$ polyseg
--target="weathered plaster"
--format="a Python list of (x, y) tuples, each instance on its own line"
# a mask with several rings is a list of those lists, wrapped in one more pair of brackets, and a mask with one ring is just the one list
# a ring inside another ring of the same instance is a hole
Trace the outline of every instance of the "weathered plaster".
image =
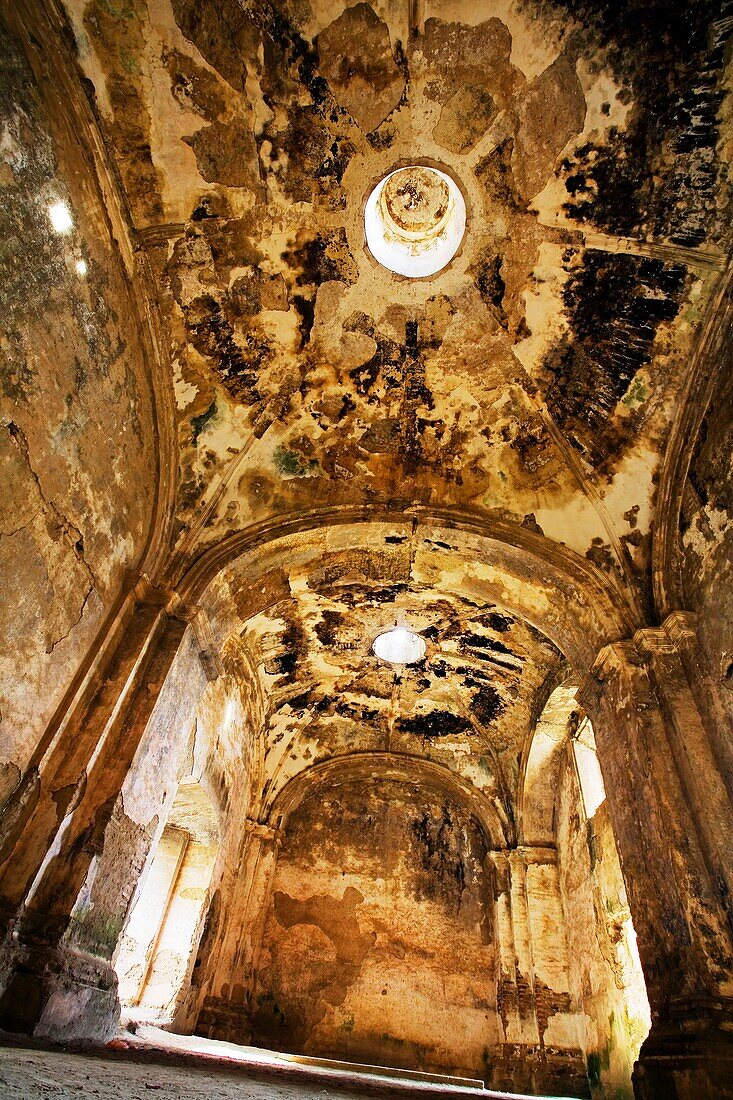
[[(157, 478), (150, 387), (127, 283), (84, 148), (65, 124), (47, 90), (38, 87), (17, 40), (3, 26), (2, 45), (0, 169), (2, 260), (2, 379), (0, 383), (0, 449), (3, 486), (0, 563), (5, 580), (0, 643), (0, 715), (4, 777), (0, 795), (1, 803), (27, 766), (55, 710), (119, 592), (127, 571), (134, 568), (145, 548), (151, 521)], [(52, 229), (47, 206), (65, 201), (73, 219), (73, 228), (62, 235)], [(83, 276), (75, 268), (82, 258), (87, 266)]]

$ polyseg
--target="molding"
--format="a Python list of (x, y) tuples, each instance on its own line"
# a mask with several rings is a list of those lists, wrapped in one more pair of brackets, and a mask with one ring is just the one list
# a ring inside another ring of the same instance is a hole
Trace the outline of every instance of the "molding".
[(578, 690), (576, 698), (583, 710), (593, 709), (598, 703), (604, 689), (604, 685), (625, 668), (645, 666), (654, 654), (680, 654), (697, 642), (697, 615), (693, 612), (679, 610), (670, 613), (660, 627), (643, 627), (635, 631), (632, 637), (623, 639), (603, 647), (599, 652), (585, 680)]
[(509, 851), (509, 858), (511, 864), (521, 861), (526, 865), (548, 864), (553, 865), (558, 862), (558, 853), (555, 845), (519, 845), (514, 849)]
[(578, 689), (576, 696), (578, 704), (586, 714), (595, 710), (604, 692), (606, 684), (610, 682), (626, 667), (640, 661), (632, 639), (626, 639), (604, 646), (599, 652), (585, 680)]
[(243, 830), (246, 834), (256, 837), (261, 840), (280, 844), (284, 837), (284, 830), (249, 818), (244, 818), (240, 823)]
[(708, 307), (696, 346), (690, 358), (685, 381), (677, 406), (661, 468), (655, 506), (655, 521), (652, 544), (652, 577), (655, 609), (661, 620), (673, 610), (684, 606), (685, 601), (682, 583), (680, 521), (683, 496), (700, 429), (723, 371), (730, 366), (730, 353), (726, 356), (725, 347), (733, 331), (733, 262), (729, 262), (726, 270), (722, 273), (717, 291)]
[(697, 618), (694, 612), (678, 611), (673, 611), (665, 620), (660, 627), (647, 627), (637, 630), (633, 636), (632, 643), (638, 653), (679, 653), (697, 638), (696, 627)]

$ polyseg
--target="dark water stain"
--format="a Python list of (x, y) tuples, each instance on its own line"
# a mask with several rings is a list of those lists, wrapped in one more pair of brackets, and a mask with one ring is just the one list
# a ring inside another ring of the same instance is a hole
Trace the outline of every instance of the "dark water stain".
[[(545, 364), (550, 379), (545, 388), (545, 399), (552, 415), (571, 443), (597, 466), (634, 433), (639, 423), (633, 414), (635, 405), (643, 406), (647, 393), (639, 386), (636, 393), (630, 389), (639, 370), (650, 362), (659, 324), (673, 320), (679, 311), (686, 280), (686, 267), (648, 258), (608, 253), (590, 249), (585, 253), (579, 267), (572, 270), (563, 293), (571, 334), (551, 352)], [(617, 404), (628, 394), (632, 414), (621, 423), (613, 415)]]
[(477, 624), (493, 630), (499, 633), (503, 633), (508, 632), (515, 621), (509, 615), (495, 611), (490, 611), (474, 619)]
[(321, 644), (327, 647), (333, 647), (337, 643), (340, 632), (343, 626), (344, 616), (338, 612), (327, 609), (322, 612), (322, 620), (315, 626), (314, 631)]
[(489, 250), (482, 255), (473, 269), (476, 286), (483, 300), (502, 327), (507, 328), (507, 319), (503, 304), (505, 289), (505, 283), (501, 274), (501, 270), (503, 259), (501, 255)]
[(447, 711), (436, 709), (423, 714), (417, 714), (407, 718), (401, 718), (398, 723), (399, 730), (428, 740), (470, 732), (471, 725), (466, 719)]
[(339, 593), (339, 599), (347, 606), (353, 608), (359, 606), (378, 605), (392, 603), (409, 590), (409, 584), (400, 582), (389, 585), (377, 585), (371, 586), (354, 583)]
[(505, 709), (505, 703), (496, 689), (492, 685), (486, 684), (481, 686), (472, 699), (470, 707), (476, 718), (483, 725), (488, 725), (498, 717)]
[(271, 350), (267, 341), (253, 330), (244, 335), (242, 345), (235, 340), (233, 327), (215, 298), (206, 294), (194, 300), (186, 311), (186, 320), (189, 337), (196, 350), (209, 360), (220, 381), (231, 394), (238, 399), (250, 402), (258, 400), (257, 384), (262, 367), (266, 364)]
[(469, 649), (473, 650), (478, 649), (511, 656), (516, 659), (524, 660), (503, 643), (495, 639), (482, 635), (470, 632), (464, 632), (461, 638), (461, 648), (464, 650)]
[(526, 0), (525, 6), (537, 13), (575, 17), (583, 28), (576, 37), (587, 42), (586, 50), (602, 49), (604, 62), (610, 67), (630, 107), (626, 131), (610, 130), (608, 145), (588, 144), (562, 164), (572, 196), (565, 209), (578, 220), (621, 235), (649, 234), (692, 247), (725, 227), (726, 220), (716, 209), (716, 193), (722, 172), (717, 153), (720, 109), (724, 94), (722, 83), (733, 4), (728, 0), (654, 0), (642, 5), (630, 0)]
[(315, 298), (309, 298), (301, 294), (292, 294), (291, 301), (299, 317), (299, 328), (301, 348), (306, 347), (309, 343), (315, 317)]
[(281, 675), (295, 682), (299, 661), (307, 652), (307, 640), (301, 624), (294, 620), (290, 620), (286, 625), (281, 637), (281, 644), (285, 652), (276, 656), (270, 664), (270, 668), (274, 674)]
[(513, 138), (507, 138), (497, 146), (489, 155), (478, 162), (475, 169), (475, 173), (489, 203), (518, 214), (525, 212), (527, 204), (521, 197), (515, 181), (511, 164), (514, 145)]

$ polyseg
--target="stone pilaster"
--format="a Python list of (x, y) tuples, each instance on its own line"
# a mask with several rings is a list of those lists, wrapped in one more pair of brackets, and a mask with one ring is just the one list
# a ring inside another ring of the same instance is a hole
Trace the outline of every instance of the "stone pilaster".
[(531, 936), (530, 916), (527, 892), (527, 863), (524, 853), (518, 850), (511, 850), (509, 854), (512, 926), (515, 949), (515, 958), (518, 1014), (521, 1037), (519, 1041), (528, 1045), (540, 1045), (540, 1040), (537, 1017), (534, 984), (534, 969)]
[[(8, 918), (6, 938), (0, 948), (0, 1027), (62, 1040), (103, 1038), (113, 1030), (117, 1020), (116, 977), (111, 965), (112, 931), (108, 937), (110, 950), (82, 947), (69, 934), (76, 903), (94, 860), (99, 857), (125, 780), (187, 626), (186, 618), (166, 611), (167, 593), (144, 591), (125, 628), (107, 668), (82, 714), (70, 725), (42, 769), (34, 807), (12, 834), (6, 835), (6, 859), (0, 879), (0, 896)], [(131, 853), (120, 852), (119, 859), (125, 860)], [(120, 911), (118, 933), (125, 915)]]
[(282, 838), (281, 832), (261, 823), (247, 820), (239, 825), (243, 829), (236, 868), (221, 893), (225, 897), (226, 910), (219, 915), (215, 946), (204, 933), (209, 948), (207, 954), (200, 953), (200, 966), (206, 971), (198, 980), (203, 995), (195, 1029), (196, 1033), (213, 1038), (243, 1043), (250, 1041), (252, 1030), (252, 996), (265, 924), (269, 910), (277, 860)]
[(642, 1049), (634, 1077), (637, 1096), (646, 1100), (675, 1097), (681, 1100), (733, 1096), (733, 1046), (726, 1022), (733, 1020), (733, 945), (730, 918), (731, 829), (733, 813), (680, 651), (691, 644), (688, 625), (675, 616), (661, 628), (638, 631), (633, 639), (603, 648), (578, 699), (593, 722), (610, 814), (630, 902), (652, 1013), (652, 1030)]

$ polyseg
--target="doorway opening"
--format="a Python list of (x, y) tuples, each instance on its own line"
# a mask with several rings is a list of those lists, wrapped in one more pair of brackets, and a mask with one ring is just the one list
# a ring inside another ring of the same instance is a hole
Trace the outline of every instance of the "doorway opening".
[(120, 1003), (127, 1009), (141, 1009), (140, 1016), (165, 1024), (173, 1019), (178, 1001), (187, 985), (208, 904), (209, 887), (219, 845), (218, 815), (208, 795), (198, 781), (191, 778), (181, 781), (165, 826), (143, 874), (115, 962), (118, 978)]

